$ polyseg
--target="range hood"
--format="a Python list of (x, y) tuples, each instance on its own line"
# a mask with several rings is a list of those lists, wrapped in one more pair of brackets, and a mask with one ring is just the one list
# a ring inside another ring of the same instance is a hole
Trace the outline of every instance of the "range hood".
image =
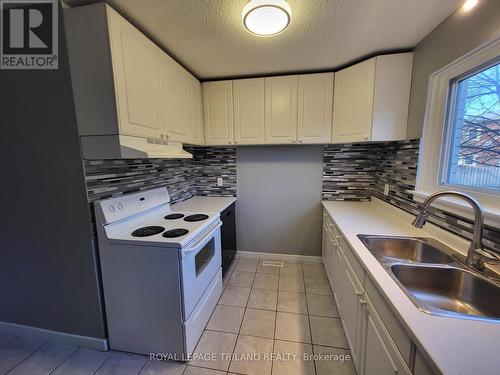
[(177, 158), (182, 159), (193, 158), (192, 154), (186, 152), (183, 148), (182, 143), (156, 140), (147, 138), (119, 135), (102, 135), (98, 136), (80, 136), (83, 158), (88, 160), (97, 159), (125, 159), (154, 158)]

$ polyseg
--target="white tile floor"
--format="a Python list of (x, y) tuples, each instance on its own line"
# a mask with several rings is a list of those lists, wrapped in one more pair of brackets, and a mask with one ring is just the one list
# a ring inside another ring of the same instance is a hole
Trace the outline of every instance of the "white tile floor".
[[(351, 361), (339, 361), (349, 354), (337, 311), (323, 266), (319, 264), (285, 262), (284, 268), (267, 267), (262, 265), (262, 260), (238, 259), (224, 281), (225, 287), (223, 293), (197, 346), (195, 352), (206, 356), (197, 358), (187, 364), (174, 362), (154, 362), (143, 356), (110, 351), (103, 352), (50, 342), (37, 338), (16, 336), (0, 330), (0, 375), (75, 375), (222, 375), (226, 374), (289, 375), (346, 375), (355, 373)], [(314, 361), (309, 358), (314, 354), (324, 356)], [(304, 355), (309, 355), (308, 360), (304, 360)]]
[(196, 357), (214, 353), (216, 358), (195, 359), (188, 364), (189, 374), (206, 374), (203, 369), (218, 370), (214, 373), (273, 375), (315, 374), (319, 375), (342, 374), (355, 374), (351, 360), (341, 361), (349, 352), (336, 307), (322, 264), (302, 263), (285, 261), (284, 268), (264, 266), (261, 260), (239, 258), (224, 280), (224, 291), (195, 351)]

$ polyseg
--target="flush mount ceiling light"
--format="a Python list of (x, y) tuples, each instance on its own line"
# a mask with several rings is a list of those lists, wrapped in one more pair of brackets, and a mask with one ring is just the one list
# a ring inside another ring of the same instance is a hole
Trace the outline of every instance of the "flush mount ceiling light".
[(476, 6), (478, 2), (478, 0), (468, 0), (463, 4), (462, 9), (467, 12)]
[(242, 16), (243, 23), (246, 29), (253, 34), (260, 36), (271, 36), (279, 33), (286, 29), (290, 23), (292, 11), (290, 5), (284, 0), (252, 0), (243, 8)]

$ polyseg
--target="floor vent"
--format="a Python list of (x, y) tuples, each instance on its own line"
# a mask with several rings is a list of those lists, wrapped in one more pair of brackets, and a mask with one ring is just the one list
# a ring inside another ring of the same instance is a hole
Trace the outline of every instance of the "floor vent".
[(280, 267), (280, 268), (284, 267), (284, 263), (281, 261), (263, 261), (262, 264), (263, 266), (276, 267)]

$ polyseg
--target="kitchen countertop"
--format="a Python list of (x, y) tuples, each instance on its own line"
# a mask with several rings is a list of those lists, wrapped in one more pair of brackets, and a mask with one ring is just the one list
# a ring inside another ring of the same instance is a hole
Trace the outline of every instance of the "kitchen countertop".
[(195, 212), (203, 213), (204, 212), (218, 212), (220, 213), (238, 199), (235, 197), (217, 197), (195, 196), (185, 201), (177, 203), (172, 205), (171, 209), (174, 211), (176, 210), (180, 211)]
[(411, 215), (375, 198), (370, 202), (346, 202), (322, 201), (323, 206), (335, 222), (372, 279), (377, 283), (394, 310), (405, 324), (417, 347), (424, 350), (438, 369), (445, 374), (498, 374), (500, 370), (500, 357), (497, 352), (500, 342), (500, 323), (435, 316), (421, 312), (411, 301), (383, 267), (357, 237), (358, 234), (396, 235), (432, 237), (464, 254), (469, 242), (427, 223), (422, 230), (411, 226)]

